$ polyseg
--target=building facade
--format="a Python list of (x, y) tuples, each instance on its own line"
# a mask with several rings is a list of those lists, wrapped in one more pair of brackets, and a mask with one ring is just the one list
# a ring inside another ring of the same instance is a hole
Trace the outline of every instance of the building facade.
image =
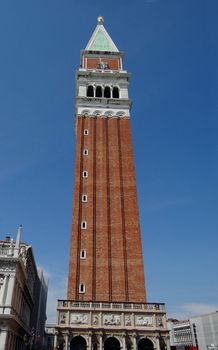
[(43, 350), (53, 350), (54, 348), (54, 341), (56, 330), (56, 325), (54, 324), (46, 324), (45, 331), (44, 339), (43, 344)]
[(85, 50), (81, 51), (80, 67), (76, 75), (75, 129), (77, 141), (74, 186), (74, 192), (67, 300), (58, 300), (58, 316), (55, 339), (55, 347), (61, 349), (93, 349), (97, 350), (122, 349), (157, 350), (167, 348), (169, 342), (164, 303), (147, 303), (145, 285), (135, 177), (131, 135), (130, 116), (131, 103), (128, 93), (130, 75), (123, 67), (123, 53), (119, 51), (104, 27), (102, 17), (99, 17), (97, 26)]
[(189, 320), (192, 326), (192, 334), (194, 345), (198, 347), (199, 349), (200, 350), (218, 350), (218, 311), (212, 313), (200, 316), (193, 317)]
[(185, 320), (181, 321), (174, 319), (167, 319), (167, 326), (169, 330), (170, 338), (170, 345), (172, 350), (189, 350), (189, 349), (193, 350), (197, 349), (202, 350), (218, 350), (218, 311), (209, 314), (198, 316), (193, 317), (189, 320)]
[[(27, 346), (35, 344), (37, 349), (37, 344), (40, 346), (41, 339), (43, 339), (44, 331), (45, 330), (37, 327), (37, 320), (40, 313), (43, 321), (42, 326), (44, 329), (45, 320), (45, 307), (41, 308), (41, 303), (39, 299), (39, 295), (35, 292), (37, 288), (41, 289), (41, 281), (38, 274), (31, 246), (21, 242), (21, 225), (18, 230), (16, 241), (7, 236), (4, 240), (0, 241), (0, 350), (22, 350), (27, 349)], [(47, 283), (43, 286), (45, 293), (45, 298), (47, 298)]]
[(188, 349), (189, 347), (193, 347), (194, 341), (193, 343), (192, 326), (189, 320), (184, 320), (168, 319), (167, 322), (167, 328), (169, 329), (170, 335), (170, 346), (174, 348), (180, 350), (184, 349)]
[(45, 313), (47, 301), (48, 283), (46, 278), (44, 277), (42, 269), (37, 269), (37, 274), (34, 289), (34, 305), (31, 316), (31, 329), (34, 330), (34, 345), (33, 349), (35, 350), (39, 349), (41, 350), (44, 340), (44, 334), (46, 318), (46, 311)]

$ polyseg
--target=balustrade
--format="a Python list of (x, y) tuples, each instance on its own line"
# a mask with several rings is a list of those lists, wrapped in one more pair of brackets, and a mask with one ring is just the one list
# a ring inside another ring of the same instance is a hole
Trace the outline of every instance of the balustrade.
[(135, 310), (160, 311), (165, 312), (165, 305), (160, 303), (140, 303), (142, 304), (136, 303), (113, 303), (95, 302), (91, 302), (79, 301), (81, 302), (74, 301), (62, 300), (58, 300), (58, 308), (68, 308), (66, 309), (74, 308), (83, 309), (81, 308), (88, 309), (113, 309)]

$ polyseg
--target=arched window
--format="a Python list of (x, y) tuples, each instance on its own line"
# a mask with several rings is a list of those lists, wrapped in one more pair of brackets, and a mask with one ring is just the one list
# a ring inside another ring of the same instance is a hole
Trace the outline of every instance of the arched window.
[(83, 194), (82, 197), (82, 202), (85, 203), (88, 201), (88, 196), (85, 194)]
[(118, 87), (114, 87), (113, 90), (113, 98), (119, 98), (119, 91)]
[(87, 229), (87, 222), (86, 221), (82, 221), (81, 224), (81, 229)]
[(87, 172), (86, 170), (82, 172), (82, 176), (83, 178), (87, 178), (88, 176), (88, 170)]
[(85, 250), (81, 250), (80, 253), (80, 258), (82, 259), (86, 259), (86, 251)]
[(79, 288), (79, 293), (85, 293), (85, 284), (84, 283), (80, 283)]
[(102, 87), (101, 86), (97, 86), (96, 89), (96, 97), (102, 97)]
[(93, 86), (89, 85), (87, 89), (87, 96), (90, 97), (94, 97), (94, 90)]
[(104, 90), (104, 97), (106, 98), (110, 98), (111, 96), (111, 92), (110, 87), (106, 86)]

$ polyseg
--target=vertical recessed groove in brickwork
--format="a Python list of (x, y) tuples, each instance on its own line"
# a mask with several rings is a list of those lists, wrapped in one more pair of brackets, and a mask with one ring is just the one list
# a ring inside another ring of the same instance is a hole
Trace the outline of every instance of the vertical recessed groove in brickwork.
[(93, 126), (93, 265), (92, 284), (92, 300), (96, 300), (96, 117), (92, 120)]
[(105, 119), (105, 129), (106, 151), (106, 163), (107, 183), (107, 216), (108, 236), (108, 268), (109, 288), (109, 301), (112, 301), (112, 270), (111, 251), (111, 222), (110, 203), (110, 186), (109, 167), (110, 167), (109, 160), (109, 145), (108, 128), (108, 124), (109, 118)]
[(80, 134), (81, 139), (80, 158), (80, 178), (79, 193), (78, 200), (79, 204), (78, 223), (78, 228), (77, 247), (77, 260), (76, 279), (76, 299), (79, 299), (79, 292), (80, 274), (80, 260), (81, 240), (81, 221), (82, 205), (81, 198), (83, 190), (83, 180), (82, 176), (83, 166), (83, 158), (84, 138), (84, 132), (83, 134), (84, 126), (84, 118), (81, 118), (81, 136)]
[(124, 258), (124, 268), (125, 288), (125, 293), (126, 301), (129, 301), (128, 279), (128, 275), (127, 256), (126, 237), (125, 217), (124, 197), (123, 175), (122, 160), (121, 138), (120, 131), (120, 118), (118, 118), (117, 121), (118, 140), (119, 158), (119, 162), (120, 182), (121, 202), (121, 207), (122, 227), (123, 246)]

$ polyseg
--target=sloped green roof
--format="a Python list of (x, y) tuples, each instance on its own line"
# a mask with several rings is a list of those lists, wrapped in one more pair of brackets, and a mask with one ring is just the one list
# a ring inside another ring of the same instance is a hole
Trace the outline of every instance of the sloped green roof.
[(114, 52), (118, 52), (118, 50), (113, 41), (110, 37), (109, 35), (102, 24), (98, 24), (86, 48), (86, 50), (95, 51), (103, 51)]

